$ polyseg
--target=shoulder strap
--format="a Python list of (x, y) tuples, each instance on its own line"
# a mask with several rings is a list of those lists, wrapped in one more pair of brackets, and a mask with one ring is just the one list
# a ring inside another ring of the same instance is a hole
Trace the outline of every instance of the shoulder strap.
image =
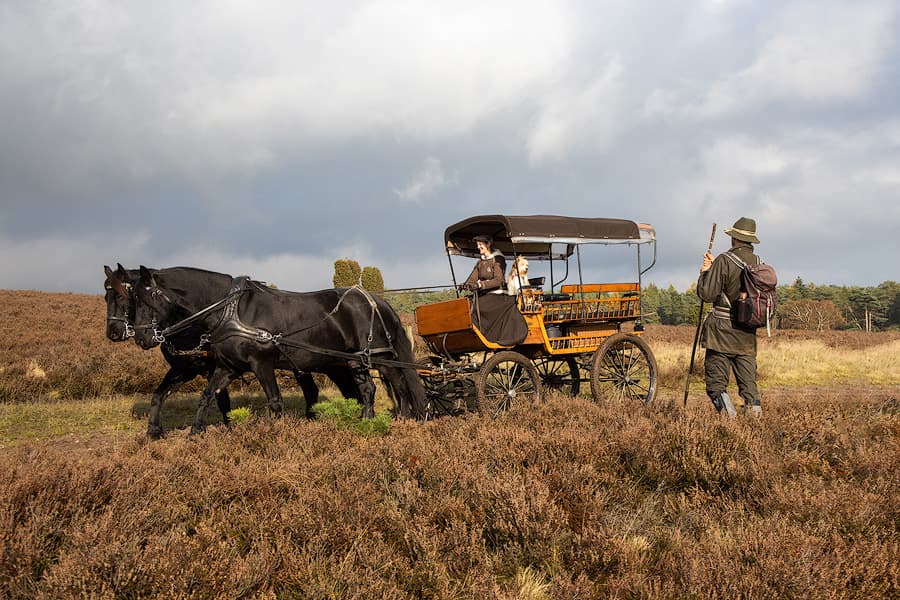
[(746, 266), (746, 262), (734, 253), (730, 251), (726, 251), (723, 255), (730, 259), (733, 263), (742, 268)]

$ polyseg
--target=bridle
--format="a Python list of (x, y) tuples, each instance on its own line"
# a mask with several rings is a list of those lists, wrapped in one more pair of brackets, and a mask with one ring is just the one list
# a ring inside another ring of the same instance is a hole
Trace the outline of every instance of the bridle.
[(132, 291), (132, 285), (129, 283), (121, 283), (120, 281), (118, 286), (110, 285), (105, 286), (107, 292), (113, 292), (125, 300), (124, 316), (107, 315), (107, 325), (109, 326), (111, 322), (124, 322), (124, 332), (123, 341), (135, 336), (135, 329), (133, 324), (129, 317), (130, 308), (133, 302)]
[[(154, 343), (161, 344), (166, 341), (165, 335), (170, 328), (167, 328), (162, 331), (159, 330), (159, 325), (155, 314), (157, 309), (151, 306), (153, 310), (154, 314), (149, 324), (145, 325), (134, 325), (134, 329), (141, 331), (151, 329), (153, 335), (152, 339)], [(154, 284), (154, 285), (144, 287), (149, 293), (151, 298), (160, 298), (168, 304), (177, 307), (181, 307), (178, 303), (170, 298), (161, 288)]]

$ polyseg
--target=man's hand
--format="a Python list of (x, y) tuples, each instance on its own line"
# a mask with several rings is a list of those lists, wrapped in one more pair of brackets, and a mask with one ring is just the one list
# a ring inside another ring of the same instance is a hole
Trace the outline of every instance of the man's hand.
[(703, 263), (700, 270), (701, 273), (708, 271), (711, 267), (714, 261), (714, 257), (712, 253), (708, 252), (704, 254)]

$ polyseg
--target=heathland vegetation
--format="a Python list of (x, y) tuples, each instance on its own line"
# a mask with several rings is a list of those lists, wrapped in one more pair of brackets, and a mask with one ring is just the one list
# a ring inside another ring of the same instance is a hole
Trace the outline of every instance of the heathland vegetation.
[(92, 295), (0, 291), (0, 560), (0, 597), (55, 597), (516, 598), (675, 597), (745, 597), (886, 598), (900, 595), (900, 332), (779, 330), (773, 338), (760, 337), (760, 377), (765, 409), (760, 421), (716, 417), (696, 375), (686, 410), (680, 402), (694, 328), (650, 324), (646, 335), (659, 363), (662, 387), (656, 404), (647, 408), (552, 395), (540, 406), (520, 406), (495, 421), (476, 415), (424, 423), (396, 422), (366, 434), (329, 418), (305, 422), (300, 394), (289, 388), (288, 416), (278, 423), (267, 418), (264, 398), (251, 378), (232, 386), (234, 405), (251, 409), (231, 431), (216, 426), (190, 441), (181, 427), (189, 424), (200, 382), (168, 402), (164, 411), (169, 436), (157, 443), (145, 440), (147, 396), (166, 371), (159, 353), (105, 340), (103, 298)]

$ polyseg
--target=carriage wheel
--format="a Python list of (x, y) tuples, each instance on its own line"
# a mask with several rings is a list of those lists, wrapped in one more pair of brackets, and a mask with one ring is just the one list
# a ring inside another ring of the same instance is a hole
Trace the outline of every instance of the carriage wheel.
[(556, 391), (562, 391), (576, 397), (580, 393), (581, 378), (577, 360), (573, 357), (556, 358), (552, 357), (540, 357), (533, 361), (544, 388)]
[(477, 403), (480, 411), (495, 417), (512, 406), (513, 402), (519, 403), (540, 401), (541, 395), (541, 385), (538, 373), (533, 364), (521, 354), (510, 351), (504, 351), (495, 354), (488, 359), (477, 374), (475, 383)]
[(622, 333), (618, 333), (609, 337), (595, 353), (591, 371), (591, 390), (593, 398), (597, 401), (605, 401), (617, 399), (638, 400), (646, 405), (653, 401), (657, 388), (657, 375), (658, 369), (654, 355), (645, 341), (638, 336)]

